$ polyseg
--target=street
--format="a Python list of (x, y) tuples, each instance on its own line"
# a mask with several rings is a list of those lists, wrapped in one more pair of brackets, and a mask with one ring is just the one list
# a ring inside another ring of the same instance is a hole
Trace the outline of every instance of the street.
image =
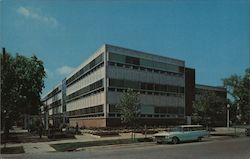
[(96, 147), (88, 148), (81, 151), (73, 152), (57, 152), (51, 153), (29, 154), (17, 155), (4, 158), (20, 158), (31, 159), (35, 158), (40, 159), (69, 159), (82, 159), (86, 158), (99, 159), (103, 158), (112, 159), (129, 159), (133, 158), (140, 159), (165, 158), (176, 159), (184, 159), (182, 158), (191, 159), (199, 159), (197, 158), (208, 159), (250, 159), (250, 137), (243, 137), (239, 138), (236, 138), (224, 140), (210, 141), (176, 144), (178, 145), (159, 145), (152, 143), (145, 144), (145, 146), (131, 145), (127, 145)]

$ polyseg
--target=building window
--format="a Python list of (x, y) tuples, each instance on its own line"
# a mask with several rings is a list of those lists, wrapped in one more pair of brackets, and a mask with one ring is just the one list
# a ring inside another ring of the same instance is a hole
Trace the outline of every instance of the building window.
[(119, 54), (111, 53), (110, 51), (109, 56), (109, 60), (115, 62), (125, 63), (125, 56)]
[(118, 68), (119, 67), (123, 67), (125, 65), (123, 64), (117, 63)]
[(132, 64), (135, 65), (140, 65), (140, 59), (138, 58), (127, 56), (126, 57), (126, 63)]
[[(139, 91), (143, 90), (147, 90), (151, 92), (150, 94), (154, 93), (153, 92), (157, 94), (155, 95), (159, 95), (159, 93), (165, 92), (169, 92), (165, 94), (168, 96), (182, 96), (180, 95), (184, 93), (184, 87), (168, 85), (156, 84), (152, 83), (148, 83), (135, 81), (119, 79), (109, 79), (109, 87), (114, 87), (128, 89), (126, 88), (131, 88), (136, 90)], [(156, 91), (158, 92), (155, 92)]]
[(118, 107), (116, 106), (118, 105), (113, 104), (109, 104), (109, 112), (113, 112), (118, 113), (120, 111)]

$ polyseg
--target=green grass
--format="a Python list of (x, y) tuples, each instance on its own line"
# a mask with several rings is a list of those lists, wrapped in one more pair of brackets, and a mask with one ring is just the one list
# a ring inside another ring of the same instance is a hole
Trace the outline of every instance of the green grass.
[(57, 151), (63, 152), (66, 151), (73, 151), (77, 149), (77, 148), (81, 148), (95, 146), (102, 146), (109, 145), (124, 144), (128, 144), (140, 142), (143, 142), (142, 139), (137, 139), (134, 141), (130, 139), (120, 139), (118, 140), (108, 140), (94, 141), (82, 142), (70, 143), (54, 144), (50, 145)]
[(25, 153), (24, 148), (23, 150), (23, 146), (18, 146), (16, 147), (11, 147), (1, 148), (1, 154), (16, 154)]

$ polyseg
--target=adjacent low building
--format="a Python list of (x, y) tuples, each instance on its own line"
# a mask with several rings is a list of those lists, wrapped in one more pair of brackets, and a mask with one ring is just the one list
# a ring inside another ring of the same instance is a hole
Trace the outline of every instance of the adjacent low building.
[(211, 92), (215, 93), (215, 95), (224, 99), (226, 99), (227, 95), (227, 93), (226, 88), (222, 87), (209, 86), (207, 85), (196, 84), (195, 87), (195, 99), (198, 100), (202, 94), (204, 94), (206, 92)]
[(120, 114), (116, 107), (122, 94), (126, 89), (130, 88), (140, 93), (140, 123), (152, 125), (168, 125), (178, 123), (186, 123), (186, 116), (191, 116), (192, 112), (192, 103), (195, 99), (195, 70), (185, 66), (185, 61), (161, 56), (105, 44), (99, 49), (89, 58), (77, 68), (67, 77), (63, 80), (48, 93), (47, 93), (43, 99), (44, 104), (41, 108), (41, 112), (44, 116), (45, 122), (50, 122), (55, 125), (62, 123), (70, 123), (73, 127), (77, 122), (80, 127), (107, 127), (120, 125)]

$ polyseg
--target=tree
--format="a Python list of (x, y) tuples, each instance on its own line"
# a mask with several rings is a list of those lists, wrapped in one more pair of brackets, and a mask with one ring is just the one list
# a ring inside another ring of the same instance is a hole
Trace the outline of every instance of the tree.
[[(120, 103), (117, 105), (120, 113), (121, 115), (121, 122), (127, 126), (131, 126), (135, 127), (137, 118), (138, 118), (139, 114), (139, 106), (140, 101), (139, 98), (139, 94), (135, 92), (131, 89), (129, 89), (125, 92), (124, 92), (120, 99)], [(133, 133), (132, 131), (132, 136), (134, 136)]]
[(232, 107), (238, 107), (237, 110), (238, 110), (237, 114), (238, 118), (241, 123), (250, 123), (250, 68), (248, 68), (245, 70), (245, 74), (243, 77), (238, 75), (231, 75), (230, 77), (223, 79), (223, 83), (224, 85), (227, 89), (228, 94), (230, 95), (233, 101), (232, 102)]
[(5, 126), (5, 133), (8, 134), (8, 130), (14, 121), (18, 121), (21, 115), (26, 114), (37, 114), (41, 104), (40, 95), (44, 86), (45, 71), (43, 66), (43, 62), (38, 59), (35, 55), (29, 58), (18, 54), (14, 57), (10, 54), (4, 52), (0, 54), (1, 56), (1, 90), (2, 88), (1, 97), (2, 101), (1, 102), (1, 117), (2, 121), (6, 123)]
[(127, 91), (123, 93), (122, 97), (120, 99), (120, 103), (118, 105), (119, 111), (120, 109), (121, 117), (121, 122), (128, 126), (132, 126), (134, 125), (137, 118), (139, 114), (139, 94), (135, 92), (131, 89), (128, 89)]
[(199, 97), (193, 104), (194, 112), (193, 114), (197, 123), (208, 125), (210, 124), (215, 125), (220, 125), (224, 123), (225, 119), (226, 101), (221, 97), (217, 96), (214, 92), (208, 91), (204, 91)]

